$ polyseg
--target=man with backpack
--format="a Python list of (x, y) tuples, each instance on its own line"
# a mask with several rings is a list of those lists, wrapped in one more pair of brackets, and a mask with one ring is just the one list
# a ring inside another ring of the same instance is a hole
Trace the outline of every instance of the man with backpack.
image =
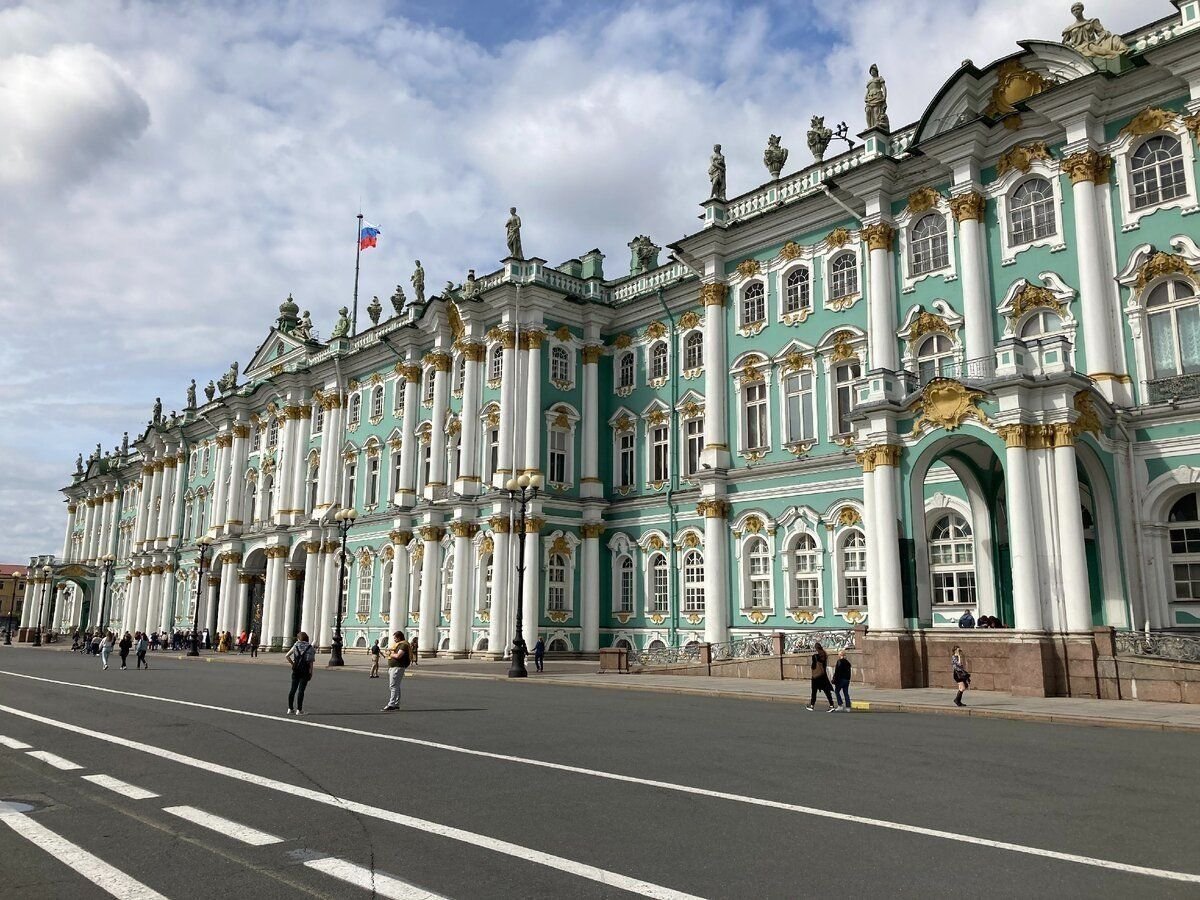
[(393, 634), (393, 641), (387, 654), (389, 674), (389, 697), (387, 705), (383, 706), (383, 711), (391, 711), (399, 709), (401, 695), (402, 681), (405, 671), (412, 661), (412, 646), (405, 640), (403, 631), (396, 630)]
[(302, 715), (305, 688), (312, 676), (316, 653), (314, 647), (309, 641), (307, 633), (302, 631), (298, 634), (297, 639), (285, 656), (291, 665), (292, 670), (291, 687), (288, 699), (287, 714)]

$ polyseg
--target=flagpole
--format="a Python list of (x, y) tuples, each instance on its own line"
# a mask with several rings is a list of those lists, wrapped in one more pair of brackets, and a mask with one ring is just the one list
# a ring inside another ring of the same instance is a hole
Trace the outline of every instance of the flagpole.
[(353, 300), (352, 329), (352, 334), (357, 334), (357, 317), (358, 295), (362, 229), (364, 215), (360, 212), (357, 216), (356, 245), (356, 261)]

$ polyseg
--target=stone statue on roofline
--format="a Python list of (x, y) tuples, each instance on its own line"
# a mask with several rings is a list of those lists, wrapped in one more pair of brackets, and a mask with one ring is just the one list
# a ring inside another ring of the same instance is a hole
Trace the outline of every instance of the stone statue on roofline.
[(520, 233), (521, 225), (521, 220), (517, 213), (516, 207), (510, 207), (510, 216), (506, 223), (506, 240), (509, 258), (520, 260), (524, 259)]
[(1120, 36), (1112, 33), (1103, 27), (1097, 18), (1084, 19), (1084, 4), (1076, 1), (1071, 8), (1071, 12), (1075, 17), (1075, 22), (1062, 31), (1062, 43), (1074, 49), (1083, 56), (1095, 59), (1116, 59), (1126, 53), (1129, 49)]
[(644, 272), (656, 267), (657, 255), (661, 249), (646, 235), (637, 235), (628, 245), (632, 253), (631, 262), (631, 275)]
[(410, 279), (414, 290), (415, 299), (414, 303), (423, 304), (425, 301), (425, 273), (423, 268), (419, 259), (414, 262), (416, 267)]
[(467, 298), (473, 297), (477, 291), (477, 281), (474, 269), (469, 269), (463, 287), (463, 296)]
[(214, 399), (216, 391), (216, 386), (213, 380), (210, 379), (204, 390), (207, 400), (210, 404)]
[(76, 466), (76, 474), (82, 474), (84, 470), (83, 467), (83, 457), (81, 453), (77, 455)]
[(348, 307), (344, 306), (339, 311), (339, 316), (330, 335), (331, 340), (348, 337), (351, 326)]
[(187, 399), (187, 404), (186, 408), (190, 410), (195, 409), (197, 404), (196, 385), (194, 377), (191, 381), (186, 393)]
[(121, 457), (123, 458), (129, 456), (129, 435), (128, 431), (124, 431), (121, 446)]
[(781, 136), (771, 134), (769, 137), (763, 158), (764, 163), (773, 179), (778, 180), (789, 155), (789, 151), (781, 146)]
[(293, 330), (293, 336), (305, 341), (310, 341), (314, 339), (313, 330), (313, 325), (310, 312), (306, 309), (302, 315), (300, 320)]
[(865, 104), (866, 126), (869, 130), (875, 128), (885, 131), (890, 131), (890, 125), (887, 113), (887, 92), (885, 80), (880, 76), (878, 66), (873, 64), (869, 67), (870, 78), (866, 87)]
[(238, 371), (238, 364), (235, 359), (227, 373), (218, 380), (217, 385), (222, 395), (232, 392), (236, 387)]
[(163, 410), (161, 398), (156, 398), (153, 409), (152, 421), (156, 424), (160, 423), (163, 419), (162, 408)]
[(378, 324), (383, 309), (380, 300), (376, 294), (367, 308), (367, 312), (373, 326)]
[(396, 289), (390, 299), (392, 305), (397, 316), (402, 315), (407, 301), (405, 294), (401, 285), (397, 283)]
[(833, 135), (833, 131), (824, 125), (824, 117), (814, 115), (811, 120), (810, 128), (807, 134), (807, 144), (817, 162), (821, 162)]
[(720, 144), (714, 144), (708, 171), (711, 186), (710, 199), (724, 201), (726, 197), (726, 162)]

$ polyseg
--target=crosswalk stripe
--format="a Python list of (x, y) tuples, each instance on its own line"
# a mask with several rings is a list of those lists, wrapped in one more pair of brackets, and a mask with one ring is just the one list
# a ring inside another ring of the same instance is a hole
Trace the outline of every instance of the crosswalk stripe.
[(259, 846), (283, 842), (282, 838), (267, 833), (226, 819), (190, 806), (165, 807), (163, 811), (254, 846)]
[(85, 879), (120, 900), (167, 900), (163, 896), (121, 871), (48, 829), (24, 814), (12, 812), (0, 812), (0, 820), (18, 834), (77, 872)]
[(427, 891), (397, 878), (336, 858), (324, 858), (305, 862), (306, 866), (358, 887), (371, 891), (377, 896), (391, 900), (446, 900), (442, 896)]
[(160, 797), (156, 793), (143, 789), (107, 775), (97, 774), (82, 776), (85, 780), (120, 794), (129, 799), (137, 800), (150, 799)]
[(10, 737), (0, 735), (0, 745), (16, 750), (26, 750), (31, 749), (31, 745)]
[(47, 751), (41, 751), (31, 750), (26, 754), (32, 757), (40, 760), (58, 769), (66, 771), (78, 770), (84, 767), (62, 757)]

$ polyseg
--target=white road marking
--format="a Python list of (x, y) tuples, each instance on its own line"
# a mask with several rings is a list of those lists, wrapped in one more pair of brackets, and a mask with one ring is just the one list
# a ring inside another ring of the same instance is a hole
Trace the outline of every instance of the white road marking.
[(371, 891), (377, 896), (391, 900), (446, 900), (440, 895), (432, 893), (401, 880), (340, 859), (332, 858), (305, 861), (306, 866), (358, 887)]
[[(0, 670), (0, 674), (47, 683), (274, 721), (296, 726), (311, 727), (506, 762), (756, 806), (934, 838), (1152, 877), (1200, 884), (1200, 874), (1149, 867), (1007, 842), (909, 824), (716, 790), (469, 748), (398, 735), (385, 734), (302, 719), (296, 719), (178, 699), (118, 690)], [(88, 730), (0, 705), (0, 710), (95, 737), (100, 735)], [(142, 749), (131, 742), (126, 742), (135, 749)]]
[(76, 871), (85, 879), (115, 897), (125, 900), (167, 900), (163, 896), (114, 867), (46, 828), (32, 818), (20, 813), (0, 812), (0, 821), (53, 857)]
[(70, 771), (82, 769), (84, 767), (55, 754), (45, 751), (30, 750), (27, 755), (40, 760), (58, 769), (66, 771)]
[(695, 896), (583, 863), (484, 835), (422, 819), (259, 775), (92, 729), (60, 721), (0, 704), (0, 711), (63, 730), (171, 761), (212, 774), (220, 775), (281, 793), (293, 798), (302, 798), (361, 816), (377, 819), (457, 841), (541, 865), (656, 900), (702, 900)]
[(1, 735), (0, 736), (0, 745), (15, 750), (27, 750), (33, 746), (16, 739)]
[(165, 807), (163, 811), (253, 846), (260, 846), (284, 842), (281, 838), (209, 813), (191, 806)]
[(103, 774), (81, 776), (85, 780), (120, 794), (128, 799), (139, 800), (156, 798), (160, 796), (155, 793)]

